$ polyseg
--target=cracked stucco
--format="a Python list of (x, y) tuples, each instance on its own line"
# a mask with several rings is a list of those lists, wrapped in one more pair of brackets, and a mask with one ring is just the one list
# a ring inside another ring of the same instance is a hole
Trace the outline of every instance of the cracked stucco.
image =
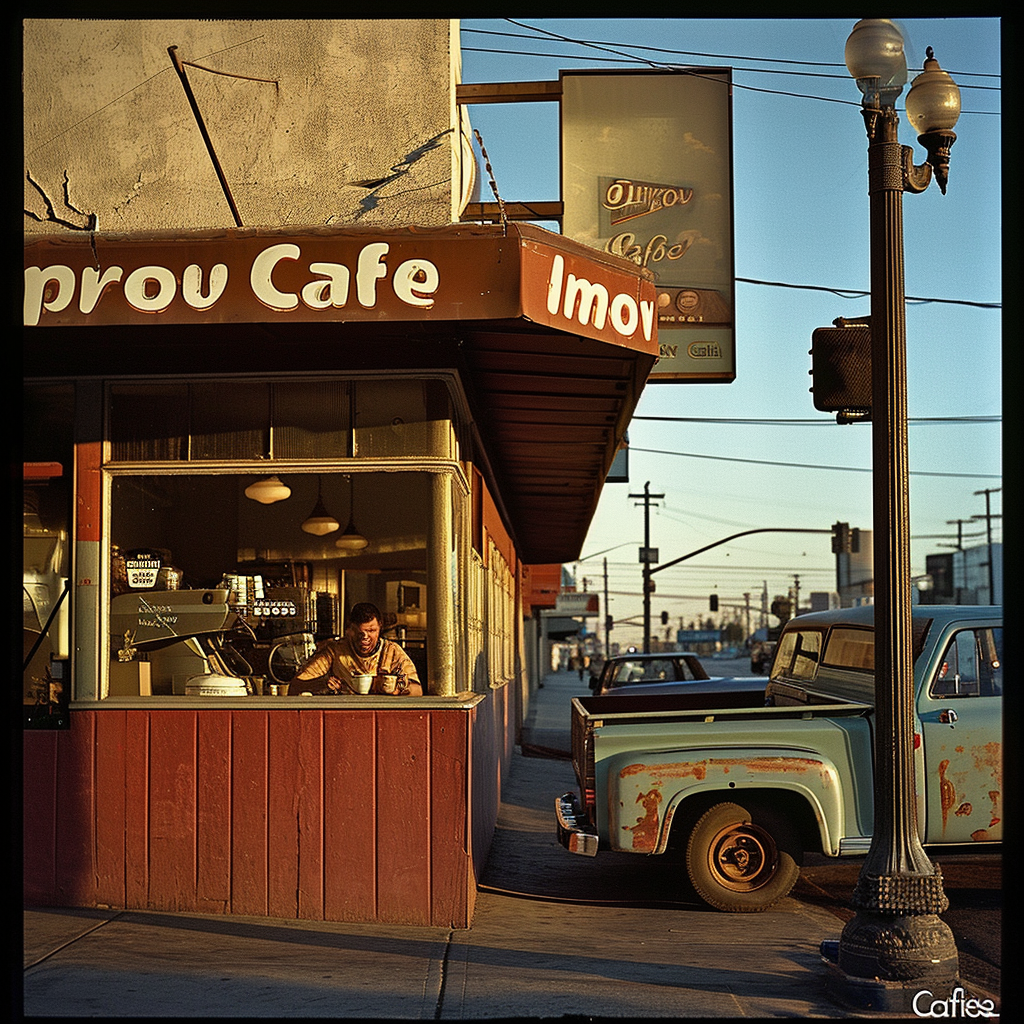
[(147, 231), (231, 227), (235, 222), (167, 48), (175, 45), (181, 58), (224, 74), (187, 67), (187, 75), (244, 227), (269, 227), (324, 224), (441, 225), (451, 221), (452, 117), (450, 50), (454, 28), (447, 19), (363, 21), (131, 20), (28, 19), (24, 23), (24, 222), (26, 235), (81, 231)]

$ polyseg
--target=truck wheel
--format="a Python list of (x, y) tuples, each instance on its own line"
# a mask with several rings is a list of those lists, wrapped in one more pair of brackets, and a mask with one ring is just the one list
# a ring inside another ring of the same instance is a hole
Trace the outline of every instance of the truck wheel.
[(731, 912), (757, 912), (765, 910), (788, 894), (798, 878), (802, 849), (791, 828), (783, 821), (756, 810), (752, 812), (734, 803), (722, 803), (713, 806), (700, 817), (689, 836), (686, 851), (686, 863), (689, 879), (698, 896), (715, 909)]

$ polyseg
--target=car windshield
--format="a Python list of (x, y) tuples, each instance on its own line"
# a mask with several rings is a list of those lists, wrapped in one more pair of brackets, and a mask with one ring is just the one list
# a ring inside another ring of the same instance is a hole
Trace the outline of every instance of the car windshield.
[(646, 682), (673, 681), (677, 678), (672, 659), (662, 659), (642, 660), (638, 659), (624, 661), (615, 668), (612, 680), (612, 685), (622, 685), (635, 682)]

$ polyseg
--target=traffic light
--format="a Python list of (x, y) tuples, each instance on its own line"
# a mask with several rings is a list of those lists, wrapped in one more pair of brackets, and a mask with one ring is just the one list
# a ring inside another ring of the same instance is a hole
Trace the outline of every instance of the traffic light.
[(834, 327), (815, 329), (812, 334), (812, 346), (810, 350), (813, 402), (815, 409), (839, 413), (836, 420), (843, 421), (870, 419), (872, 407), (870, 317), (862, 317), (855, 321), (836, 318)]
[(711, 594), (709, 600), (709, 605), (710, 611), (714, 612), (718, 611), (718, 594)]
[[(851, 552), (851, 537), (849, 524), (845, 522), (835, 522), (832, 527), (832, 542), (831, 544), (832, 552), (836, 554)], [(858, 532), (858, 541), (859, 543), (859, 530)]]
[(663, 610), (660, 616), (662, 626), (663, 625), (667, 625), (669, 620), (669, 616), (668, 612)]
[(612, 629), (614, 624), (612, 615), (608, 614), (605, 618), (605, 630), (610, 632)]

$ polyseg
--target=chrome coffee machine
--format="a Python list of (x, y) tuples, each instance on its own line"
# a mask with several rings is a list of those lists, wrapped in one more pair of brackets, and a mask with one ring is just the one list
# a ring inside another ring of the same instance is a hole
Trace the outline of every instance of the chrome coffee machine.
[(251, 667), (229, 642), (232, 635), (252, 636), (252, 630), (235, 609), (232, 592), (225, 589), (213, 588), (201, 590), (135, 590), (112, 598), (110, 610), (111, 657), (120, 663), (133, 662), (142, 654), (151, 667), (152, 694), (207, 693), (215, 695), (244, 695), (251, 690)]

